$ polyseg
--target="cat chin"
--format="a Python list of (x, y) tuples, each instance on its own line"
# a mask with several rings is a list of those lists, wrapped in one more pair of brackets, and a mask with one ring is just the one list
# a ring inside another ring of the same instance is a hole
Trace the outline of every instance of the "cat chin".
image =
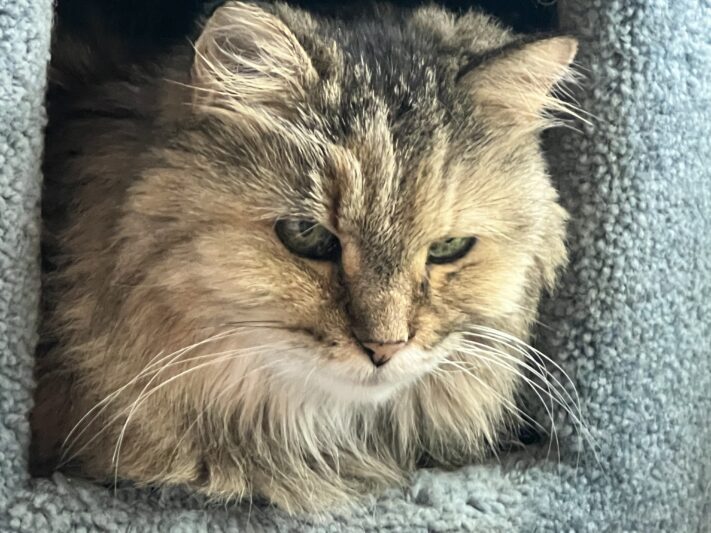
[(306, 391), (309, 395), (313, 394), (322, 399), (326, 398), (340, 403), (368, 405), (382, 403), (393, 397), (405, 385), (394, 383), (363, 384), (352, 382), (338, 381), (334, 380), (328, 376), (320, 377), (315, 380), (315, 386), (318, 387), (318, 391)]
[(406, 349), (385, 366), (376, 369), (365, 357), (361, 359), (360, 355), (346, 361), (330, 361), (324, 364), (316, 363), (316, 369), (311, 364), (291, 363), (287, 373), (291, 376), (289, 380), (293, 388), (294, 383), (302, 384), (300, 388), (305, 400), (326, 401), (360, 405), (375, 405), (388, 401), (407, 388), (411, 386), (421, 377), (436, 367), (441, 357), (440, 352), (426, 351), (416, 347)]

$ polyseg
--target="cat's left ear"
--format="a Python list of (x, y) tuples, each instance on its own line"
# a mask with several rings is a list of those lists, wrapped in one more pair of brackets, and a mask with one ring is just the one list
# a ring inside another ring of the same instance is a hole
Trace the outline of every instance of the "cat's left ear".
[(317, 74), (309, 57), (290, 29), (276, 16), (256, 6), (241, 2), (228, 2), (215, 11), (206, 23), (200, 36), (195, 44), (195, 56), (192, 72), (192, 81), (196, 88), (196, 102), (211, 107), (236, 109), (260, 106), (271, 108), (282, 108), (305, 96), (309, 86), (317, 80)]
[(571, 79), (573, 72), (571, 66), (578, 49), (577, 40), (571, 37), (552, 37), (520, 45), (503, 51), (460, 75), (459, 83), (474, 97), (475, 105), (499, 121), (534, 128), (546, 126), (549, 122), (546, 118), (546, 111), (557, 111), (570, 112), (570, 108), (555, 96), (555, 89), (560, 84)]

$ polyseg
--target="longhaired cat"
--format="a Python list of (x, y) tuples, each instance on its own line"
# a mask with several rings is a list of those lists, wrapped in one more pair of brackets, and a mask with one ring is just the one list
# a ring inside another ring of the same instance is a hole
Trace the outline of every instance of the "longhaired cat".
[(564, 238), (566, 214), (549, 179), (538, 136), (567, 105), (555, 96), (557, 86), (568, 78), (577, 43), (570, 37), (521, 38), (479, 12), (455, 15), (440, 8), (390, 9), (344, 22), (283, 5), (228, 1), (207, 17), (195, 42), (127, 67), (119, 50), (102, 59), (78, 41), (57, 39), (53, 63), (45, 173), (45, 353), (39, 355), (33, 450), (37, 464), (60, 465), (99, 481), (121, 479), (149, 485), (186, 485), (215, 498), (261, 497), (291, 512), (318, 511), (373, 490), (402, 482), (417, 464), (458, 465), (482, 459), (518, 417), (514, 399), (527, 358), (525, 347), (541, 292), (552, 287), (566, 257)]

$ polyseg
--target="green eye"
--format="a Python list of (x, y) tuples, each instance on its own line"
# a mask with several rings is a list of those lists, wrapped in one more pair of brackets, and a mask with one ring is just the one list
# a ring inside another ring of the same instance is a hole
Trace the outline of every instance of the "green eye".
[(338, 238), (321, 225), (313, 221), (303, 220), (286, 219), (277, 221), (275, 228), (276, 234), (287, 249), (299, 256), (310, 259), (319, 260), (336, 260), (340, 253), (340, 244)]
[(477, 241), (476, 237), (461, 237), (459, 238), (450, 238), (434, 242), (430, 247), (428, 253), (428, 263), (439, 264), (449, 263), (457, 260), (465, 256), (471, 249)]

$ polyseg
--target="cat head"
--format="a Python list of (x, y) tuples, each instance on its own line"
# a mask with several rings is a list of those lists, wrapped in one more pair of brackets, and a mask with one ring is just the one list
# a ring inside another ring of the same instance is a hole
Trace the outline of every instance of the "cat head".
[(179, 305), (190, 309), (192, 322), (217, 327), (234, 325), (238, 341), (291, 385), (339, 400), (369, 402), (381, 400), (433, 370), (463, 344), (470, 333), (491, 327), (524, 338), (534, 317), (541, 289), (553, 286), (557, 271), (565, 261), (564, 230), (566, 215), (549, 180), (539, 142), (540, 131), (554, 122), (550, 113), (566, 106), (553, 96), (557, 85), (568, 77), (577, 42), (564, 36), (523, 42), (485, 16), (473, 13), (457, 17), (435, 7), (394, 14), (383, 12), (383, 22), (355, 18), (347, 23), (315, 18), (294, 8), (227, 2), (209, 18), (195, 43), (190, 83), (190, 111), (164, 153), (171, 170), (155, 169), (134, 190), (129, 210), (157, 234), (174, 235), (178, 244), (163, 256), (166, 268), (153, 268), (154, 281), (173, 293), (191, 295)]

